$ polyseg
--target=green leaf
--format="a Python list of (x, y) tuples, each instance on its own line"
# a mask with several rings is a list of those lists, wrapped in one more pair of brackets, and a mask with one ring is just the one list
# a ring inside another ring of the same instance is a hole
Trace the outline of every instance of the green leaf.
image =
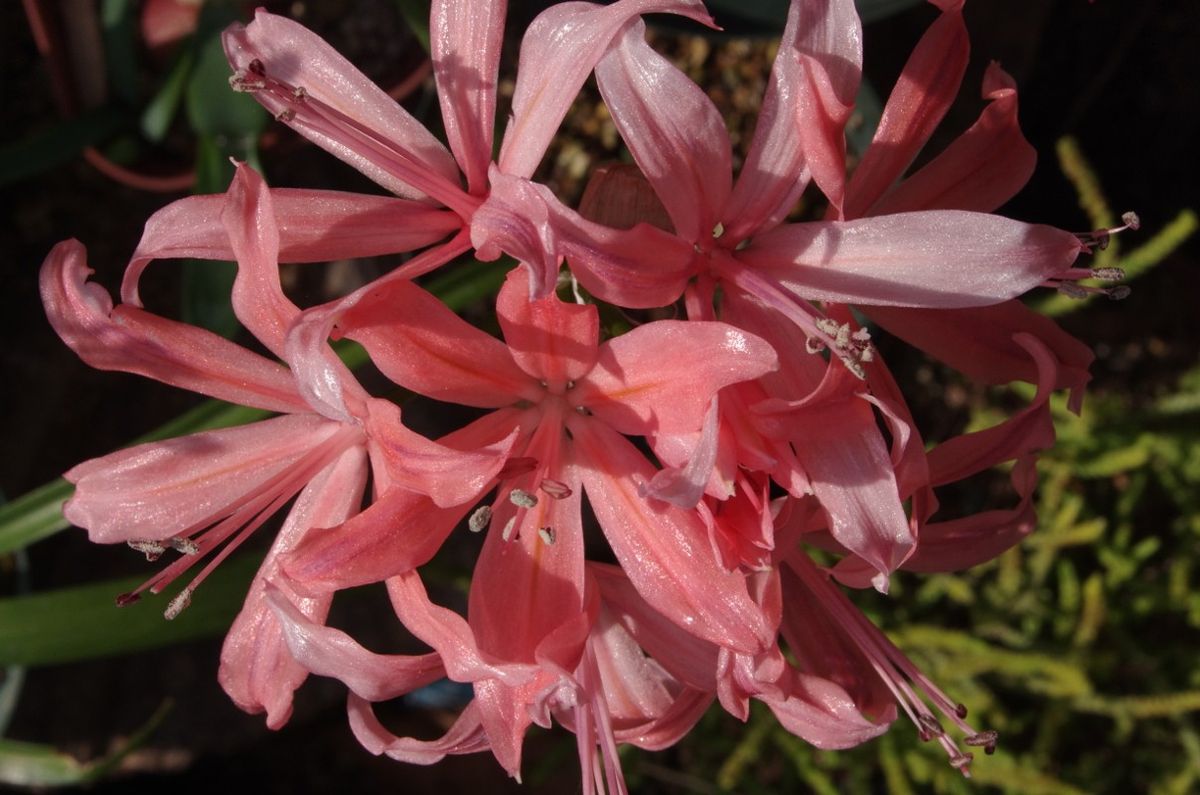
[(137, 23), (136, 18), (137, 4), (129, 0), (103, 0), (101, 7), (101, 17), (108, 83), (113, 94), (126, 104), (133, 106), (138, 100), (138, 72), (136, 54)]
[(394, 0), (400, 14), (427, 54), (431, 52), (429, 23), (431, 8), (429, 0)]
[(140, 122), (141, 132), (151, 141), (160, 142), (164, 139), (169, 128), (179, 109), (196, 60), (196, 52), (194, 47), (186, 47), (181, 49), (163, 84), (157, 93), (144, 108)]
[(267, 125), (268, 114), (250, 95), (233, 91), (229, 84), (231, 69), (225, 56), (220, 35), (215, 32), (201, 40), (195, 67), (187, 82), (186, 107), (189, 122), (197, 133), (212, 137), (222, 150), (230, 147), (228, 141), (257, 137)]
[(162, 617), (169, 600), (181, 590), (181, 582), (157, 596), (146, 596), (132, 605), (117, 608), (114, 597), (137, 588), (146, 579), (142, 576), (0, 600), (0, 665), (19, 664), (33, 666), (63, 663), (133, 652), (221, 634), (226, 631), (242, 605), (248, 585), (261, 562), (251, 555), (229, 560), (215, 570), (197, 591), (193, 603), (171, 622)]
[(73, 119), (56, 124), (21, 141), (0, 147), (0, 188), (26, 178), (36, 176), (74, 158), (87, 146), (96, 144), (110, 137), (127, 124), (126, 116), (114, 107), (106, 106)]

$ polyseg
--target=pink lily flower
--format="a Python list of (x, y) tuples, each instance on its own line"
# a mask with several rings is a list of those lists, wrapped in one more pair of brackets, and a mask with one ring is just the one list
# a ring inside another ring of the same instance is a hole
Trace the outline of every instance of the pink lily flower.
[[(299, 384), (287, 368), (202, 329), (157, 317), (136, 306), (114, 306), (105, 291), (89, 282), (83, 246), (72, 240), (55, 246), (41, 269), (42, 296), (50, 322), (65, 342), (93, 367), (141, 374), (213, 397), (283, 414), (254, 424), (136, 446), (78, 465), (65, 475), (77, 488), (64, 507), (65, 516), (100, 543), (126, 542), (154, 558), (170, 547), (184, 554), (120, 603), (132, 602), (144, 590), (156, 593), (210, 554), (212, 558), (165, 610), (169, 619), (181, 612), (206, 576), (288, 501), (299, 495), (259, 572), (223, 649), (220, 679), (235, 702), (250, 712), (266, 711), (269, 726), (278, 727), (290, 717), (292, 693), (307, 673), (291, 660), (276, 620), (265, 602), (266, 585), (277, 578), (279, 559), (313, 527), (342, 523), (359, 510), (368, 474), (373, 472), (378, 490), (398, 483), (446, 507), (473, 500), (501, 468), (512, 440), (466, 452), (442, 447), (404, 429), (394, 404), (371, 398), (344, 368), (334, 381), (318, 386)], [(284, 297), (278, 282), (278, 242), (271, 196), (256, 173), (242, 165), (226, 198), (221, 216), (227, 231), (226, 244), (217, 254), (239, 261), (232, 302), (239, 319), (269, 349), (289, 361), (284, 332), (299, 310)], [(330, 596), (304, 596), (287, 591), (294, 604), (312, 620), (322, 622), (329, 609)]]

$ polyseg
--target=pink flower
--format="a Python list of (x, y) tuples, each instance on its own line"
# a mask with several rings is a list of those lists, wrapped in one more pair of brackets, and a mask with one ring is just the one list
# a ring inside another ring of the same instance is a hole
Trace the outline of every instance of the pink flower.
[[(135, 446), (76, 466), (65, 476), (77, 486), (63, 513), (98, 543), (127, 542), (153, 559), (170, 547), (184, 554), (121, 602), (132, 601), (143, 590), (157, 592), (208, 555), (213, 558), (165, 610), (169, 619), (183, 609), (202, 580), (268, 518), (299, 495), (261, 569), (222, 650), (221, 682), (236, 702), (248, 711), (267, 711), (270, 726), (282, 725), (291, 713), (291, 694), (306, 674), (286, 652), (277, 622), (264, 601), (267, 582), (276, 579), (279, 558), (315, 526), (339, 524), (358, 512), (371, 463), (378, 490), (397, 484), (422, 493), (441, 506), (473, 500), (500, 469), (508, 448), (503, 443), (465, 453), (435, 445), (403, 428), (395, 405), (369, 397), (344, 367), (329, 383), (299, 384), (287, 368), (202, 329), (163, 319), (131, 305), (114, 306), (105, 291), (87, 281), (84, 247), (72, 239), (56, 246), (42, 267), (41, 290), (47, 314), (56, 331), (86, 362), (101, 369), (134, 372), (213, 397), (284, 414), (255, 424)], [(299, 311), (284, 297), (278, 282), (278, 242), (271, 196), (256, 173), (241, 166), (220, 213), (227, 232), (226, 249), (240, 264), (232, 301), (239, 319), (268, 349), (296, 364), (285, 344), (285, 331)], [(330, 597), (304, 597), (288, 592), (295, 605), (313, 621), (324, 621)]]

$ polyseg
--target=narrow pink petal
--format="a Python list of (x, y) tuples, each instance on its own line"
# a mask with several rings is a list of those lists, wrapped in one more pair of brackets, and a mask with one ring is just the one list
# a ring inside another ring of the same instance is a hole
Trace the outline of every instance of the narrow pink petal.
[[(719, 400), (714, 397), (706, 414), (700, 433), (688, 441), (694, 442), (684, 457), (685, 463), (680, 466), (667, 466), (655, 474), (642, 490), (643, 495), (671, 503), (681, 508), (694, 508), (703, 496), (713, 474), (717, 459), (720, 424), (719, 419)], [(657, 454), (658, 446), (656, 441), (655, 449)]]
[(252, 424), (135, 446), (77, 465), (64, 476), (77, 486), (74, 495), (64, 506), (64, 515), (73, 523), (88, 530), (91, 541), (109, 543), (140, 539), (166, 540), (196, 525), (207, 525), (232, 513), (236, 506), (290, 468), (306, 454), (339, 430), (338, 425), (312, 415), (287, 415)]
[(532, 268), (531, 295), (538, 299), (555, 289), (560, 258), (566, 257), (575, 276), (593, 294), (605, 301), (636, 309), (667, 305), (679, 297), (692, 274), (696, 254), (692, 243), (644, 223), (625, 231), (590, 222), (561, 204), (547, 187), (522, 179), (506, 176), (493, 169), (491, 194), (472, 219), (471, 238), (480, 259), (487, 261), (506, 253)]
[(577, 2), (554, 5), (540, 14), (529, 26), (522, 41), (516, 86), (512, 104), (512, 118), (504, 136), (499, 159), (500, 171), (523, 178), (532, 176), (564, 116), (588, 76), (615, 37), (629, 20), (646, 13), (673, 13), (689, 17), (703, 24), (711, 25), (711, 19), (698, 0), (622, 0), (607, 6)]
[(579, 382), (571, 399), (574, 405), (582, 405), (621, 433), (644, 435), (700, 430), (712, 397), (721, 388), (737, 382), (754, 379), (775, 368), (777, 361), (773, 348), (760, 339), (722, 322), (663, 321), (646, 324), (601, 344), (595, 368)]
[(244, 405), (275, 411), (308, 411), (307, 404), (301, 399), (288, 369), (204, 329), (164, 319), (130, 306), (113, 307), (111, 298), (100, 286), (86, 281), (92, 271), (87, 267), (85, 247), (74, 239), (56, 244), (43, 264), (39, 275), (41, 296), (49, 321), (63, 341), (87, 363), (98, 369), (135, 373), (191, 391)]
[(885, 106), (872, 142), (847, 184), (844, 218), (851, 219), (868, 215), (868, 209), (906, 171), (940, 122), (957, 95), (969, 57), (969, 41), (962, 13), (962, 0), (948, 5), (922, 37), (910, 56)]
[(445, 401), (487, 408), (509, 405), (523, 399), (536, 399), (541, 394), (536, 382), (520, 368), (504, 343), (464, 321), (432, 295), (406, 280), (396, 280), (371, 290), (340, 316), (339, 329), (343, 335), (360, 343), (366, 348), (376, 366), (392, 381), (425, 396)]
[(801, 136), (796, 134), (798, 109), (795, 104), (804, 96), (795, 89), (803, 78), (799, 52), (808, 23), (807, 15), (802, 19), (804, 3), (794, 2), (789, 5), (787, 19), (762, 103), (751, 144), (722, 220), (726, 234), (735, 244), (765, 229), (778, 225), (792, 209), (807, 185), (810, 175), (806, 168)]
[(308, 672), (337, 679), (345, 684), (358, 697), (372, 702), (385, 701), (405, 694), (444, 678), (445, 672), (439, 656), (434, 653), (419, 655), (382, 655), (368, 651), (342, 631), (325, 626), (304, 613), (275, 586), (268, 586), (268, 601), (281, 628), (288, 648), (295, 661)]
[[(473, 506), (468, 501), (449, 509), (438, 508), (428, 496), (403, 488), (390, 488), (362, 512), (336, 527), (310, 532), (284, 563), (284, 573), (306, 591), (327, 592), (378, 582), (425, 564), (438, 550), (449, 534)], [(484, 449), (508, 437), (519, 423), (518, 411), (502, 410), (490, 414), (439, 440), (443, 445), (462, 450)]]
[[(249, 26), (234, 25), (225, 32), (223, 38), (227, 57), (234, 71), (246, 71), (254, 60), (261, 62), (270, 76), (305, 91), (307, 95), (329, 106), (388, 143), (398, 154), (422, 169), (432, 172), (452, 184), (458, 184), (459, 174), (453, 158), (428, 130), (321, 38), (296, 22), (259, 9)], [(396, 194), (416, 198), (421, 195), (413, 187), (363, 154), (349, 141), (336, 139), (325, 133), (297, 124), (300, 133)], [(269, 92), (259, 92), (254, 95), (274, 115), (289, 108)]]
[(820, 749), (843, 749), (856, 746), (885, 732), (889, 726), (887, 721), (876, 723), (864, 716), (846, 692), (836, 684), (820, 677), (795, 672), (786, 699), (778, 699), (767, 696), (759, 697), (768, 706), (785, 729)]
[(450, 0), (438, 0), (432, 4), (430, 16), (430, 41), (433, 64), (448, 142), (467, 180), (469, 190), (477, 196), (486, 190), (488, 165), (491, 161), (496, 101), (496, 84), (505, 19), (506, 4), (505, 0), (465, 3)]
[(313, 597), (297, 595), (279, 576), (279, 558), (296, 546), (311, 527), (342, 522), (360, 507), (368, 472), (363, 448), (351, 448), (322, 472), (301, 492), (252, 583), (243, 607), (226, 637), (222, 650), (218, 678), (224, 690), (239, 707), (250, 713), (266, 712), (267, 727), (280, 728), (292, 713), (292, 695), (312, 669), (293, 658), (295, 652), (286, 623), (280, 620), (281, 611), (317, 632), (321, 632), (332, 601), (332, 595)]
[(1022, 134), (1017, 117), (1018, 103), (1015, 81), (993, 61), (984, 76), (983, 94), (990, 102), (974, 125), (954, 141), (939, 155), (903, 181), (870, 208), (871, 214), (886, 214), (924, 209), (958, 209), (991, 213), (1014, 196), (1032, 176), (1036, 161), (1036, 152)]
[(1027, 333), (1035, 337), (1051, 351), (1059, 365), (1054, 389), (1082, 389), (1091, 378), (1088, 370), (1094, 358), (1091, 349), (1057, 325), (1053, 320), (1030, 309), (1019, 301), (1011, 300), (991, 306), (966, 309), (917, 310), (887, 307), (869, 307), (868, 316), (887, 331), (981, 383), (1002, 384), (1017, 380), (1033, 383), (1040, 377), (1035, 362), (1024, 348), (1014, 340), (1014, 334)]
[[(432, 244), (460, 226), (462, 222), (456, 214), (421, 203), (397, 198), (332, 191), (280, 188), (269, 189), (279, 230), (279, 262), (318, 262), (376, 256), (406, 252)], [(186, 258), (232, 260), (234, 256), (221, 216), (226, 197), (220, 194), (181, 198), (154, 213), (146, 223), (143, 234), (126, 271), (121, 290), (123, 301), (140, 307), (138, 283), (144, 270), (153, 260)]]
[(685, 687), (673, 700), (670, 707), (646, 721), (638, 723), (624, 722), (614, 727), (614, 737), (618, 742), (631, 744), (646, 750), (657, 751), (674, 746), (690, 732), (707, 711), (714, 698), (712, 693)]
[(677, 234), (704, 247), (709, 244), (731, 190), (731, 147), (724, 121), (708, 96), (693, 82), (645, 42), (645, 24), (638, 19), (628, 24), (596, 68), (597, 85), (626, 144), (668, 211)]
[(853, 0), (794, 0), (798, 5), (802, 37), (796, 41), (796, 56), (800, 63), (799, 78), (791, 88), (796, 94), (796, 129), (807, 166), (814, 180), (829, 199), (836, 213), (840, 216), (845, 186), (845, 146), (844, 129), (852, 111), (861, 78), (862, 50), (860, 21)]
[(551, 391), (561, 390), (568, 382), (577, 380), (593, 368), (598, 353), (599, 317), (595, 305), (565, 303), (552, 293), (534, 301), (530, 299), (528, 278), (517, 268), (509, 273), (497, 299), (496, 313), (511, 356), (522, 370), (532, 378), (551, 386)]
[(688, 632), (716, 644), (752, 654), (771, 643), (770, 632), (757, 605), (751, 600), (742, 575), (722, 569), (710, 550), (704, 526), (695, 514), (663, 503), (653, 504), (637, 495), (637, 483), (648, 481), (654, 473), (650, 464), (627, 440), (594, 419), (575, 416), (568, 422), (588, 499), (614, 552), (634, 586), (649, 604)]
[(641, 646), (610, 612), (602, 609), (593, 628), (589, 645), (589, 655), (593, 658), (606, 709), (615, 725), (626, 723), (640, 723), (669, 709), (673, 700), (673, 693), (681, 687), (659, 664), (645, 654)]
[(751, 246), (739, 253), (740, 260), (774, 278), (801, 299), (873, 305), (960, 308), (993, 304), (1021, 294), (1071, 266), (1082, 249), (1077, 237), (1052, 227), (1026, 224), (998, 216), (958, 211), (934, 211), (901, 214), (844, 222), (825, 222), (783, 225), (756, 238)]
[(244, 163), (238, 165), (221, 215), (238, 268), (232, 294), (233, 308), (239, 320), (250, 332), (280, 358), (285, 358), (285, 339), (288, 328), (300, 310), (283, 295), (279, 272), (279, 235), (273, 203), (262, 177)]
[(447, 755), (456, 754), (477, 753), (488, 749), (488, 742), (474, 704), (469, 704), (453, 725), (442, 738), (432, 741), (423, 741), (408, 737), (400, 738), (385, 729), (375, 716), (369, 702), (352, 693), (348, 700), (349, 724), (356, 738), (368, 751), (376, 755), (384, 754), (395, 760), (411, 764), (431, 765), (440, 761)]
[(1049, 410), (1048, 401), (1057, 379), (1057, 369), (1053, 355), (1036, 337), (1023, 333), (1014, 336), (1014, 342), (1022, 347), (1035, 362), (1038, 370), (1038, 392), (1029, 405), (1000, 424), (978, 431), (954, 437), (933, 448), (928, 455), (931, 483), (935, 486), (956, 482), (1002, 462), (1024, 457), (1033, 452), (1051, 447), (1055, 439), (1054, 423)]

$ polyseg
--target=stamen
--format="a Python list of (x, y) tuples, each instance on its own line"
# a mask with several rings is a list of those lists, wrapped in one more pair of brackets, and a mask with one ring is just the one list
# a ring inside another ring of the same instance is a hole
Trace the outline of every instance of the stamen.
[(1120, 281), (1125, 278), (1125, 274), (1124, 270), (1118, 267), (1104, 267), (1102, 268), (1095, 268), (1090, 270), (1090, 276), (1092, 278), (1104, 281)]
[(181, 536), (171, 538), (167, 540), (172, 549), (182, 554), (191, 556), (199, 554), (200, 548), (192, 539)]
[(965, 737), (963, 742), (968, 746), (979, 747), (983, 747), (986, 754), (990, 755), (994, 753), (998, 739), (998, 733), (993, 730), (989, 730)]
[(517, 488), (512, 490), (509, 494), (509, 499), (511, 503), (520, 508), (533, 509), (538, 503), (538, 499), (536, 495), (522, 489)]
[(502, 540), (506, 542), (512, 540), (516, 523), (516, 517), (514, 516), (508, 519), (504, 526), (502, 533)]
[(153, 562), (159, 559), (166, 549), (161, 543), (152, 540), (130, 539), (126, 544), (133, 550), (143, 553), (148, 562)]
[(552, 527), (547, 526), (539, 528), (538, 534), (542, 541), (548, 545), (554, 545), (556, 538), (555, 532)]
[(550, 497), (554, 499), (565, 499), (571, 496), (573, 491), (568, 485), (560, 481), (549, 478), (544, 478), (538, 487)]
[(136, 603), (141, 600), (141, 595), (136, 592), (130, 592), (126, 593), (120, 594), (115, 599), (116, 606), (121, 607), (125, 607)]
[(1107, 248), (1112, 235), (1128, 230), (1137, 231), (1140, 227), (1140, 217), (1134, 212), (1130, 211), (1121, 214), (1122, 225), (1109, 228), (1094, 230), (1090, 232), (1075, 235), (1086, 248), (1103, 251)]
[(490, 523), (493, 512), (490, 505), (481, 505), (472, 513), (468, 521), (468, 530), (473, 533), (478, 533), (485, 529)]
[(163, 615), (166, 620), (174, 620), (184, 609), (190, 605), (193, 591), (192, 586), (186, 587), (168, 603)]

